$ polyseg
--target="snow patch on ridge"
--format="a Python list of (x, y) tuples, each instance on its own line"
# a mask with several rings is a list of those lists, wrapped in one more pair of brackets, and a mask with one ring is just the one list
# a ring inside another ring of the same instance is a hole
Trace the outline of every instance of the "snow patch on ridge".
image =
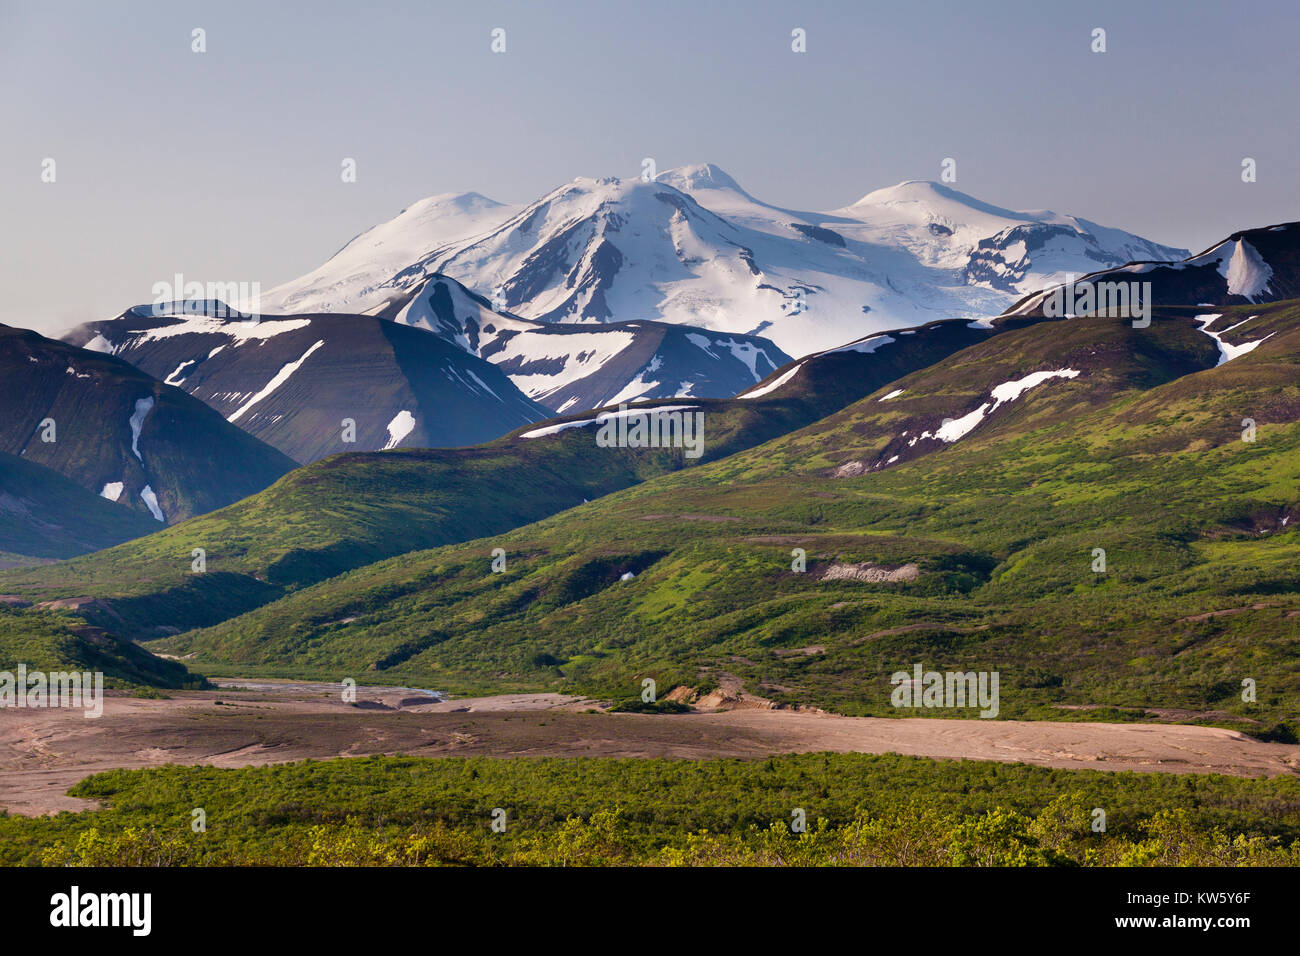
[(118, 501), (124, 489), (124, 482), (111, 482), (105, 484), (100, 493), (100, 497), (114, 502)]
[(878, 335), (870, 338), (831, 350), (831, 353), (854, 352), (870, 354), (880, 347), (897, 341), (889, 335)]
[(612, 412), (605, 412), (591, 418), (562, 423), (531, 430), (518, 436), (522, 439), (531, 439), (556, 434), (568, 429), (582, 427), (593, 424), (603, 423), (609, 419), (616, 419), (630, 415), (654, 415), (673, 411), (690, 410), (696, 409), (700, 406), (682, 405), (672, 405), (649, 408), (633, 408)]
[[(980, 423), (989, 407), (988, 403), (983, 403), (975, 410), (960, 418), (946, 421), (931, 435), (928, 431), (921, 434), (920, 438), (926, 438), (931, 437), (949, 443), (955, 442), (966, 435)], [(918, 439), (913, 439), (912, 445)]]
[(1229, 293), (1242, 296), (1252, 300), (1257, 296), (1268, 291), (1268, 282), (1272, 275), (1272, 269), (1250, 243), (1243, 239), (1236, 242), (1230, 259), (1220, 261), (1219, 270), (1227, 281)]
[(600, 404), (616, 404), (648, 398), (657, 397), (647, 394), (659, 388), (662, 383), (658, 381), (646, 381), (646, 374), (654, 370), (654, 364), (644, 369), (620, 391)]
[(801, 368), (802, 362), (795, 365), (772, 382), (765, 385), (738, 395), (737, 398), (749, 400), (761, 397), (774, 391), (790, 381)]
[(751, 342), (737, 341), (733, 338), (721, 339), (712, 339), (700, 333), (690, 332), (684, 334), (687, 340), (715, 360), (721, 357), (711, 350), (715, 347), (729, 349), (735, 359), (745, 364), (755, 381), (759, 381), (765, 376), (756, 369), (756, 362), (761, 354), (774, 369), (774, 364), (764, 351)]
[(387, 424), (388, 440), (382, 450), (388, 450), (394, 448), (409, 436), (415, 427), (416, 421), (410, 410), (402, 410)]
[(995, 387), (990, 394), (995, 400), (992, 411), (1003, 403), (1013, 401), (1019, 397), (1024, 391), (1052, 378), (1058, 377), (1072, 379), (1080, 374), (1079, 370), (1067, 369), (1052, 371), (1041, 371), (1033, 373), (1020, 379), (1007, 382)]
[[(636, 338), (633, 333), (619, 330), (599, 333), (532, 334), (524, 333), (511, 337), (501, 350), (491, 356), (491, 361), (507, 374), (518, 388), (531, 398), (539, 400), (591, 374), (632, 344)], [(533, 368), (546, 370), (534, 373)], [(558, 371), (551, 371), (558, 365)]]
[(500, 397), (488, 386), (483, 382), (481, 378), (470, 369), (466, 368), (464, 371), (480, 386), (495, 398), (497, 398), (500, 402)]
[(282, 319), (254, 321), (238, 319), (227, 319), (203, 315), (188, 315), (176, 316), (164, 315), (156, 318), (179, 318), (184, 320), (176, 324), (150, 329), (131, 341), (131, 346), (188, 334), (210, 335), (215, 334), (223, 335), (233, 339), (236, 346), (252, 340), (264, 340), (311, 325), (311, 319)]
[(180, 386), (185, 380), (184, 376), (177, 378), (187, 367), (197, 363), (198, 359), (184, 360), (176, 368), (164, 381), (165, 384), (176, 386)]

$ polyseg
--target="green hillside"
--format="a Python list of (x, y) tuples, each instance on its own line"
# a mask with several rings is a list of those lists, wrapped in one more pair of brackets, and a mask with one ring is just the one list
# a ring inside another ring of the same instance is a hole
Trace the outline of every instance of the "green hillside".
[[(170, 651), (196, 654), (193, 666), (332, 675), (380, 669), (448, 689), (530, 687), (632, 697), (644, 677), (707, 688), (729, 673), (763, 696), (859, 714), (891, 714), (889, 676), (914, 664), (1001, 672), (1003, 717), (1141, 716), (1145, 707), (1286, 737), (1300, 687), (1300, 587), (1295, 570), (1300, 502), (1300, 306), (1292, 302), (1230, 310), (1217, 328), (1241, 322), (1231, 341), (1266, 340), (1254, 350), (1216, 368), (1217, 347), (1184, 310), (1165, 311), (1148, 330), (1106, 318), (1041, 324), (999, 335), (900, 380), (815, 424), (729, 458), (660, 477), (505, 534), (387, 560), (317, 584), (240, 618), (161, 642)], [(1044, 381), (988, 412), (983, 423), (955, 442), (898, 443), (990, 403), (994, 386), (1039, 371), (1079, 371)], [(896, 571), (904, 580), (822, 579), (829, 567), (848, 564), (867, 575)], [(491, 574), (489, 552), (497, 546), (511, 556), (505, 574)], [(891, 446), (907, 449), (893, 465), (871, 467)], [(793, 548), (807, 550), (807, 571), (791, 572)], [(1244, 679), (1257, 682), (1257, 702), (1240, 699)], [(1256, 420), (1256, 441), (1242, 441), (1243, 417)], [(1096, 547), (1106, 550), (1106, 572), (1092, 571)]]
[(16, 610), (0, 605), (0, 671), (14, 672), (19, 664), (25, 664), (29, 672), (98, 671), (104, 674), (106, 687), (148, 686), (176, 688), (203, 686), (204, 679), (191, 673), (181, 664), (158, 657), (133, 642), (120, 639), (79, 619), (50, 611), (36, 609)]
[[(485, 445), (459, 449), (405, 450), (335, 456), (291, 472), (270, 488), (228, 507), (98, 554), (52, 566), (0, 574), (0, 593), (17, 593), (33, 601), (88, 596), (103, 600), (107, 612), (91, 611), (94, 622), (129, 636), (148, 637), (220, 622), (307, 585), (390, 556), (507, 531), (652, 477), (715, 460), (814, 422), (907, 372), (924, 367), (987, 335), (961, 321), (935, 323), (874, 354), (849, 351), (804, 359), (795, 378), (771, 394), (752, 400), (690, 400), (706, 413), (705, 454), (693, 463), (678, 450), (596, 448), (591, 429), (571, 429), (552, 436), (526, 439), (510, 436)], [(190, 569), (195, 547), (206, 550), (207, 572), (197, 576)], [(588, 412), (556, 421), (590, 419)]]

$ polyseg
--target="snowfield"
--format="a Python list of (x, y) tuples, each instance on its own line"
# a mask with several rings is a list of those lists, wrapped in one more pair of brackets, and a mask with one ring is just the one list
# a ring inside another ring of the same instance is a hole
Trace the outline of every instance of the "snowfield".
[[(996, 315), (1021, 296), (1061, 281), (1067, 273), (1082, 274), (1139, 259), (1182, 259), (1189, 253), (1084, 220), (1043, 210), (1019, 212), (987, 204), (936, 182), (910, 181), (869, 193), (848, 206), (825, 212), (787, 210), (756, 199), (717, 166), (702, 164), (666, 171), (651, 182), (635, 178), (574, 179), (524, 207), (498, 203), (475, 194), (433, 196), (361, 235), (314, 272), (263, 294), (263, 312), (368, 311), (396, 299), (429, 275), (446, 274), (516, 318), (551, 323), (611, 322), (652, 319), (718, 332), (762, 334), (796, 358), (874, 333), (916, 326), (937, 319)], [(433, 321), (417, 309), (402, 320), (418, 325)]]

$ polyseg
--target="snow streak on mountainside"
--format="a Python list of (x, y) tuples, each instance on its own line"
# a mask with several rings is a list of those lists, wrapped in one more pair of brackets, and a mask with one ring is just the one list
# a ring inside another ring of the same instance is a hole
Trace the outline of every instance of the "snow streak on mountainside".
[(263, 311), (370, 310), (402, 295), (434, 273), (446, 274), (518, 317), (544, 323), (602, 323), (655, 320), (720, 332), (761, 334), (795, 356), (831, 347), (872, 332), (915, 326), (940, 318), (997, 314), (1021, 296), (1062, 279), (1137, 260), (1182, 259), (1188, 251), (1158, 245), (1128, 233), (1048, 211), (1017, 212), (988, 205), (938, 183), (909, 182), (870, 193), (852, 205), (826, 213), (786, 210), (755, 199), (718, 167), (706, 164), (669, 170), (655, 180), (577, 178), (523, 208), (497, 204), (478, 196), (434, 197), (358, 237), (319, 270), (267, 293)]
[(68, 341), (111, 353), (205, 402), (230, 422), (303, 463), (334, 453), (405, 447), (448, 447), (489, 441), (526, 424), (548, 418), (549, 411), (526, 398), (498, 368), (437, 335), (369, 315), (329, 314), (259, 319), (221, 318), (222, 303), (205, 303), (208, 314), (155, 315), (149, 306), (134, 307), (115, 320), (86, 324), (69, 334)]
[(375, 309), (375, 314), (434, 333), (497, 366), (527, 396), (558, 413), (646, 399), (680, 396), (726, 398), (752, 386), (791, 358), (763, 337), (713, 332), (659, 322), (549, 324), (493, 311), (488, 301), (448, 277), (436, 275), (415, 286), (410, 293)]
[(293, 467), (291, 459), (245, 433), (204, 403), (130, 364), (98, 350), (82, 349), (32, 332), (0, 326), (0, 434), (0, 451), (55, 471), (100, 499), (149, 516), (150, 521), (174, 523), (219, 508), (266, 487)]

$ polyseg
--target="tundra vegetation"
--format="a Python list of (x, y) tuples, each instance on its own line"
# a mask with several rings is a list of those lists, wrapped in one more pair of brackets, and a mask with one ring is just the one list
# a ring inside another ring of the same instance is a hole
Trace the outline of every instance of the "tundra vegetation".
[[(1254, 780), (1221, 776), (1060, 770), (985, 762), (932, 760), (894, 755), (808, 754), (755, 760), (367, 757), (239, 769), (172, 766), (97, 774), (74, 787), (73, 794), (102, 801), (104, 809), (39, 818), (0, 817), (0, 860), (7, 864), (84, 865), (857, 865), (1012, 866), (1295, 865), (1300, 862), (1300, 781), (1293, 777)], [(505, 809), (505, 832), (490, 827), (496, 808)], [(205, 829), (194, 832), (194, 809), (204, 810)], [(792, 831), (798, 809), (806, 820), (806, 832)]]

